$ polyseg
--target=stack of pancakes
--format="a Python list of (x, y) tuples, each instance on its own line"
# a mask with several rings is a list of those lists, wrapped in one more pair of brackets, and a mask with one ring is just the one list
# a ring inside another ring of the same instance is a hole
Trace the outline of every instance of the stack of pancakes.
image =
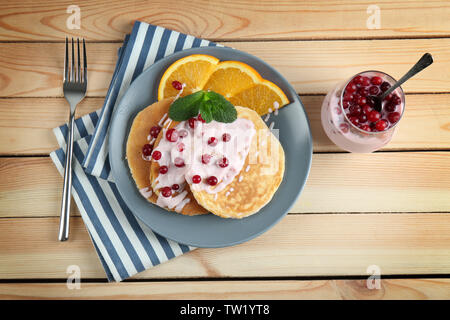
[[(204, 190), (195, 190), (190, 188), (191, 181), (187, 181), (183, 192), (187, 192), (185, 199), (189, 199), (179, 212), (184, 215), (195, 215), (211, 213), (224, 218), (242, 218), (256, 213), (270, 201), (281, 183), (284, 174), (285, 162), (284, 152), (280, 143), (257, 113), (249, 108), (241, 107), (236, 107), (238, 118), (243, 118), (249, 120), (253, 123), (257, 133), (252, 138), (250, 149), (242, 169), (227, 186), (217, 193), (210, 193)], [(151, 127), (161, 125), (161, 120), (167, 117), (168, 111), (174, 98), (169, 98), (157, 102), (142, 110), (134, 119), (127, 141), (126, 155), (133, 178), (142, 195), (150, 202), (156, 204), (159, 197), (161, 197), (159, 190), (153, 190), (152, 186), (156, 186), (159, 173), (159, 166), (158, 162), (144, 157), (142, 153), (142, 147), (152, 141), (149, 132)], [(153, 149), (157, 148), (165, 130), (161, 130), (153, 145)], [(173, 121), (165, 121), (164, 129), (176, 126), (179, 122)], [(174, 192), (172, 197), (178, 196), (178, 192)], [(177, 211), (174, 209), (164, 208), (170, 211)]]

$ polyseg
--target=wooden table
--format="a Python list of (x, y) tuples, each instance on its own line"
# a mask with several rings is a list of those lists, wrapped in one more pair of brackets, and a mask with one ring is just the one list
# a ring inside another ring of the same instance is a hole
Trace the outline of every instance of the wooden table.
[[(145, 1), (104, 0), (78, 2), (81, 13), (81, 29), (68, 30), (65, 23), (71, 14), (66, 11), (73, 1), (2, 1), (0, 24), (0, 298), (191, 298), (311, 299), (450, 298), (450, 19), (450, 1), (376, 1), (380, 19), (380, 29), (368, 29), (367, 22), (377, 11), (367, 11), (372, 1), (261, 1), (239, 0), (187, 1), (183, 0)], [(216, 41), (256, 55), (277, 68), (297, 90), (305, 106), (311, 123), (314, 140), (314, 152), (311, 172), (303, 193), (290, 214), (271, 230), (258, 238), (237, 246), (218, 249), (199, 249), (139, 274), (121, 283), (107, 283), (105, 274), (77, 209), (73, 205), (70, 242), (57, 242), (62, 179), (47, 155), (58, 146), (51, 129), (68, 120), (68, 107), (62, 95), (63, 42), (65, 35), (85, 37), (88, 41), (89, 77), (88, 96), (78, 108), (78, 116), (100, 109), (112, 75), (118, 47), (136, 19)], [(425, 52), (431, 52), (436, 60), (434, 64), (404, 85), (407, 103), (406, 112), (391, 143), (375, 154), (351, 154), (342, 152), (328, 140), (320, 125), (320, 107), (325, 94), (338, 82), (360, 71), (371, 69), (382, 70), (399, 78)], [(81, 273), (81, 290), (69, 290), (66, 285), (67, 269), (71, 265), (79, 265)], [(366, 279), (378, 268), (381, 273), (381, 289), (369, 289)]]

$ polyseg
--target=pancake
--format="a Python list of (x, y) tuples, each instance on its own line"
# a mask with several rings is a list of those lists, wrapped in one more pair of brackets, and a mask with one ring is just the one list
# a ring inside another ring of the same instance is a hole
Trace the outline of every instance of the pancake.
[[(126, 156), (131, 173), (137, 187), (142, 195), (151, 203), (157, 204), (158, 198), (158, 193), (153, 191), (150, 180), (150, 173), (151, 161), (144, 159), (142, 152), (142, 147), (146, 144), (153, 142), (149, 137), (150, 128), (154, 126), (161, 125), (161, 119), (167, 118), (167, 113), (174, 98), (168, 98), (155, 103), (147, 107), (137, 114), (133, 121), (127, 141), (126, 152)], [(206, 209), (200, 207), (187, 186), (188, 193), (187, 198), (191, 200), (180, 210), (180, 213), (186, 215), (194, 215), (207, 213)], [(171, 209), (165, 208), (171, 211), (175, 211), (175, 207)]]
[(285, 158), (284, 151), (280, 143), (257, 113), (250, 109), (242, 107), (236, 107), (238, 114), (238, 118), (242, 118), (250, 120), (254, 125), (256, 132), (252, 139), (250, 149), (243, 166), (242, 169), (226, 187), (217, 193), (210, 193), (205, 190), (196, 190), (196, 188), (192, 188), (192, 192), (195, 198), (200, 205), (214, 214), (224, 218), (235, 218), (240, 219), (256, 213), (270, 201), (281, 183), (283, 178), (285, 166)]

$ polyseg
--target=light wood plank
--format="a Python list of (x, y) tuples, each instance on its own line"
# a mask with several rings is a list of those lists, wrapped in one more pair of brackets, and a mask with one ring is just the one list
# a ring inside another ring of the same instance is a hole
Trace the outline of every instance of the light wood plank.
[(366, 9), (375, 2), (369, 0), (359, 1), (322, 1), (318, 2), (289, 0), (285, 1), (222, 1), (218, 0), (208, 1), (168, 0), (150, 1), (121, 1), (117, 0), (85, 1), (77, 3), (81, 10), (81, 29), (69, 30), (66, 26), (66, 21), (70, 15), (66, 10), (68, 6), (75, 3), (68, 0), (54, 1), (47, 0), (38, 2), (29, 0), (16, 3), (3, 0), (1, 4), (2, 8), (0, 40), (61, 40), (68, 34), (86, 37), (90, 40), (121, 40), (131, 29), (131, 25), (135, 19), (155, 24), (202, 37), (217, 39), (302, 39), (335, 38), (444, 36), (450, 34), (450, 24), (448, 18), (450, 11), (450, 4), (446, 1), (396, 1), (380, 0), (375, 3), (380, 9), (380, 29), (368, 29), (366, 22), (370, 15)]
[[(30, 96), (43, 97), (56, 96), (63, 97), (62, 81), (64, 62), (64, 44), (48, 43), (0, 43), (0, 96)], [(117, 51), (120, 45), (115, 43), (99, 44), (91, 44), (87, 43), (88, 77), (88, 95), (93, 96), (104, 96), (110, 84), (117, 58)]]
[[(67, 122), (69, 118), (69, 106), (67, 102), (64, 98), (14, 98), (12, 99), (0, 99), (0, 155), (9, 155), (7, 154), (20, 155), (47, 154), (59, 147), (54, 134), (53, 129)], [(77, 106), (76, 115), (77, 118), (81, 116), (95, 111), (103, 106), (104, 98), (86, 98)]]
[[(424, 52), (431, 52), (436, 60), (434, 64), (404, 84), (405, 91), (411, 93), (448, 92), (450, 85), (450, 74), (446, 71), (450, 69), (450, 39), (421, 39), (417, 40), (378, 40), (332, 41), (280, 41), (258, 42), (231, 42), (226, 45), (249, 52), (261, 58), (280, 71), (300, 94), (326, 93), (339, 82), (345, 80), (358, 72), (371, 69), (384, 71), (395, 77), (400, 77), (415, 63)], [(38, 97), (63, 96), (61, 82), (63, 70), (64, 44), (60, 43), (0, 43), (0, 97)], [(104, 96), (109, 85), (117, 57), (118, 43), (88, 43), (89, 78), (88, 96)]]
[[(354, 154), (343, 153), (335, 154), (314, 154), (311, 171), (305, 187), (299, 199), (293, 207), (290, 213), (364, 212), (450, 212), (450, 153), (446, 152), (405, 152), (397, 153)], [(0, 163), (0, 217), (56, 216), (59, 214), (62, 180), (53, 164), (49, 158), (1, 158)]]
[[(0, 155), (22, 155), (47, 154), (59, 147), (51, 130), (68, 120), (68, 107), (66, 101), (62, 98), (15, 98), (13, 99), (0, 99)], [(450, 94), (426, 95), (407, 95), (407, 110), (392, 141), (383, 150), (441, 150), (450, 148)], [(310, 121), (313, 138), (315, 152), (343, 151), (328, 139), (323, 130), (320, 119), (320, 110), (324, 96), (301, 96)], [(77, 109), (78, 116), (97, 110), (103, 105), (103, 98), (86, 98)]]
[[(289, 215), (273, 228), (261, 236), (243, 244), (226, 248), (198, 249), (138, 274), (134, 278), (144, 279), (177, 278), (271, 277), (368, 275), (368, 267), (374, 265), (379, 266), (381, 275), (412, 274), (450, 274), (450, 214), (358, 214)], [(21, 279), (54, 278), (66, 279), (68, 266), (75, 265), (80, 267), (81, 279), (96, 278), (105, 278), (105, 274), (80, 217), (74, 217), (71, 221), (71, 239), (62, 243), (57, 241), (58, 218), (6, 218), (0, 219), (0, 279)]]
[(322, 280), (304, 281), (300, 280), (264, 281), (203, 281), (199, 282), (191, 281), (163, 282), (130, 282), (110, 284), (102, 283), (80, 283), (80, 289), (69, 289), (65, 283), (30, 283), (10, 284), (6, 283), (0, 284), (0, 299), (109, 299), (124, 299), (128, 300), (137, 299), (158, 299), (163, 300), (186, 299), (200, 300), (221, 299), (247, 299), (264, 300), (327, 299), (388, 300), (399, 299), (403, 300), (450, 299), (450, 279), (382, 279), (380, 283), (381, 289), (368, 289), (367, 280)]

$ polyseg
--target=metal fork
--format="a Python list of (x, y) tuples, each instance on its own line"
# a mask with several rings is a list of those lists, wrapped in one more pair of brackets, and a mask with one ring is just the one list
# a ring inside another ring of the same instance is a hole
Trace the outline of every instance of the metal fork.
[(77, 104), (85, 97), (87, 88), (87, 65), (85, 41), (83, 38), (83, 67), (81, 67), (80, 50), (80, 42), (77, 37), (77, 66), (75, 69), (75, 59), (74, 40), (72, 37), (71, 56), (72, 56), (71, 63), (69, 66), (69, 42), (66, 36), (65, 49), (65, 58), (63, 84), (64, 97), (65, 97), (70, 106), (70, 114), (68, 126), (68, 131), (66, 151), (63, 191), (61, 206), (59, 234), (58, 241), (66, 241), (69, 237), (69, 224), (71, 197), (72, 181), (72, 164), (73, 144), (74, 122), (74, 117)]

